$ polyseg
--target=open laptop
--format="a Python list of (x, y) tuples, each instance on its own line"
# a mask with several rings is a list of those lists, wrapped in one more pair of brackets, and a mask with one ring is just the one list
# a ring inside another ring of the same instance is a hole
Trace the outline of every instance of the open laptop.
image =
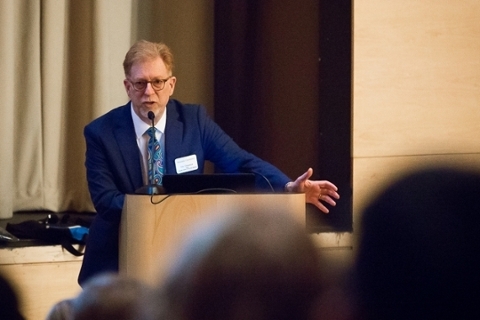
[(217, 174), (170, 174), (163, 175), (162, 184), (166, 194), (183, 194), (187, 193), (194, 194), (207, 194), (230, 193), (251, 193), (255, 191), (255, 175), (252, 173), (236, 173), (226, 174), (221, 173)]

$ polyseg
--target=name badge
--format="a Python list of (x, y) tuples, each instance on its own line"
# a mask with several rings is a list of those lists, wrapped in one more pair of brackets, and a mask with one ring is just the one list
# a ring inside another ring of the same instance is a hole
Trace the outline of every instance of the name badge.
[(195, 154), (175, 159), (175, 165), (177, 174), (193, 171), (198, 169), (198, 165), (197, 158)]

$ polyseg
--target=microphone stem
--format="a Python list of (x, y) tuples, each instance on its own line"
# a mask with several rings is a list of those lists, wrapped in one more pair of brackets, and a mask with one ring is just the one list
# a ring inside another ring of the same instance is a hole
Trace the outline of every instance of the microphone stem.
[[(153, 148), (150, 151), (151, 154), (150, 159), (150, 165), (152, 169), (152, 175), (149, 174), (149, 184), (152, 185), (154, 184), (154, 173), (153, 175), (154, 169), (154, 152)], [(155, 140), (155, 122), (154, 124), (155, 115), (151, 110), (148, 114), (149, 119), (151, 119), (151, 129), (150, 127), (152, 139)], [(153, 143), (152, 146), (148, 146), (150, 147), (154, 147), (153, 146)]]

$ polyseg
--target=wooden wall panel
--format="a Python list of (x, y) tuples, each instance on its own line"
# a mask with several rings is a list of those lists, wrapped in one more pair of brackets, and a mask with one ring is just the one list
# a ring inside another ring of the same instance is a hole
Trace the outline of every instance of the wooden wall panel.
[(81, 289), (77, 282), (77, 279), (83, 258), (81, 257), (76, 257), (65, 251), (58, 245), (53, 246), (40, 246), (16, 248), (4, 248), (0, 249), (0, 273), (8, 278), (16, 288), (18, 292), (22, 312), (27, 320), (43, 320), (52, 306), (59, 301), (76, 296)]
[(352, 246), (355, 250), (363, 209), (384, 187), (400, 176), (411, 170), (426, 166), (447, 164), (480, 169), (480, 141), (477, 137), (480, 132), (480, 18), (480, 2), (475, 0), (450, 1), (446, 0), (402, 1), (356, 0), (353, 9), (353, 158), (353, 196), (354, 230), (351, 239)]
[(447, 0), (405, 1), (362, 0), (354, 2), (354, 60), (353, 147), (354, 157), (364, 157), (464, 153), (480, 153), (480, 139), (475, 139), (480, 129), (480, 21), (480, 2), (473, 0), (451, 1)]

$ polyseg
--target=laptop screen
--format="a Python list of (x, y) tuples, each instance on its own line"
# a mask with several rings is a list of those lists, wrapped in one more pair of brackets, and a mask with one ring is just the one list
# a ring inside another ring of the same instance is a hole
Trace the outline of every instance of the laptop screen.
[(173, 194), (192, 193), (205, 194), (228, 193), (251, 193), (255, 191), (255, 175), (251, 173), (237, 173), (233, 174), (179, 174), (163, 175), (162, 182), (166, 194)]

